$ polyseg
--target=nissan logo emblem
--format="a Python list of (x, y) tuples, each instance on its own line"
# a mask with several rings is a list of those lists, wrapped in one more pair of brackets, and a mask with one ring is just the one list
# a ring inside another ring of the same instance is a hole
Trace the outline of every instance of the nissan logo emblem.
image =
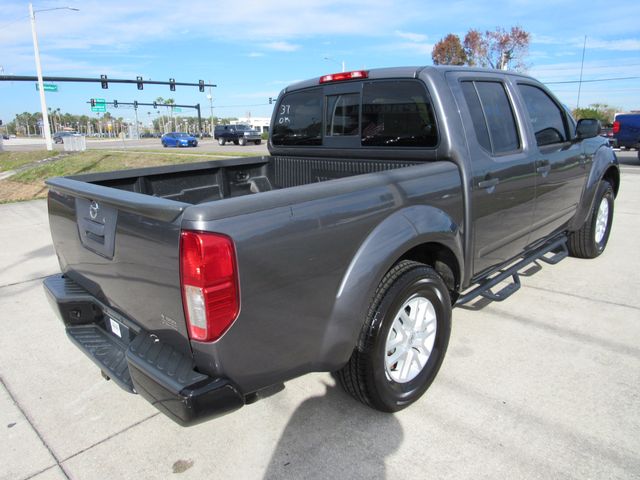
[(99, 205), (96, 201), (92, 201), (90, 204), (89, 209), (90, 219), (94, 220), (97, 218), (99, 210)]

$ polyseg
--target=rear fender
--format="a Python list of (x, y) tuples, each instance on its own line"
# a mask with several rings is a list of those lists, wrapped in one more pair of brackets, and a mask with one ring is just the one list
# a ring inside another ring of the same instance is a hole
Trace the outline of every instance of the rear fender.
[[(459, 226), (442, 210), (430, 206), (420, 205), (406, 208), (392, 214), (374, 229), (361, 245), (348, 268), (337, 293), (333, 311), (326, 328), (318, 359), (317, 370), (332, 371), (339, 369), (348, 361), (356, 344), (377, 287), (386, 273), (406, 252), (419, 245), (426, 243), (436, 243), (448, 247), (455, 255), (459, 266), (463, 266), (462, 243), (462, 235)], [(463, 275), (460, 270), (457, 275)]]
[(597, 149), (594, 155), (590, 172), (586, 183), (583, 189), (582, 196), (575, 214), (569, 225), (569, 230), (574, 231), (580, 229), (587, 219), (594, 202), (598, 184), (610, 169), (614, 169), (614, 177), (618, 183), (613, 185), (616, 196), (619, 188), (619, 163), (612, 149), (604, 145)]

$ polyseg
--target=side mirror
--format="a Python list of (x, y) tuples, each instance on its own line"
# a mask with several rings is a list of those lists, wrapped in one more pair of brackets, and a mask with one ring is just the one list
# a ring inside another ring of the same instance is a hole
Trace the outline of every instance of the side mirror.
[(590, 138), (593, 138), (599, 135), (601, 131), (601, 125), (599, 120), (595, 119), (582, 119), (578, 121), (576, 129), (576, 135), (579, 140)]

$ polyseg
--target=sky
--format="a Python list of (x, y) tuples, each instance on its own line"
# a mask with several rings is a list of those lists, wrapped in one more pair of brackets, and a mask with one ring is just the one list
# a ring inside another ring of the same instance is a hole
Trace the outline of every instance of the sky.
[[(481, 31), (519, 26), (531, 34), (527, 73), (546, 83), (561, 101), (573, 109), (578, 101), (578, 83), (555, 84), (579, 79), (584, 40), (586, 44), (580, 106), (603, 102), (621, 111), (640, 110), (640, 79), (587, 82), (593, 80), (640, 76), (640, 1), (599, 2), (584, 0), (501, 0), (446, 1), (328, 0), (309, 2), (298, 0), (224, 2), (204, 1), (41, 0), (33, 3), (44, 75), (94, 77), (104, 74), (111, 78), (169, 80), (196, 82), (201, 79), (218, 85), (212, 91), (213, 116), (271, 116), (272, 106), (267, 102), (289, 83), (340, 71), (342, 61), (348, 70), (379, 67), (432, 65), (432, 46), (450, 32), (463, 36), (470, 27)], [(153, 102), (157, 97), (172, 98), (179, 104), (201, 104), (205, 118), (211, 114), (207, 91), (201, 94), (196, 87), (177, 87), (174, 93), (166, 86), (146, 86), (139, 92), (134, 85), (111, 85), (104, 91), (99, 84), (59, 83), (57, 92), (47, 93), (47, 106), (76, 114), (91, 114), (87, 101), (92, 97), (121, 102)], [(0, 75), (36, 75), (33, 44), (26, 1), (0, 0)], [(0, 119), (9, 122), (18, 113), (40, 111), (39, 98), (33, 82), (0, 82)], [(110, 110), (115, 117), (133, 118), (132, 109)], [(141, 107), (138, 115), (155, 115), (153, 108)], [(80, 11), (62, 10), (40, 11), (60, 7), (74, 7)]]

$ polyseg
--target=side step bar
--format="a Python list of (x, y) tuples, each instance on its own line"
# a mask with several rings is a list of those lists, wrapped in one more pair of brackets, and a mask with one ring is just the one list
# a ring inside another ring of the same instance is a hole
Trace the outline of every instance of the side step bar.
[[(479, 285), (457, 299), (456, 306), (463, 305), (481, 296), (490, 300), (499, 302), (504, 300), (520, 289), (521, 285), (518, 272), (531, 263), (539, 260), (552, 265), (556, 264), (568, 256), (567, 240), (567, 236), (562, 236), (544, 244), (526, 255), (521, 260), (499, 273), (480, 282)], [(509, 277), (513, 278), (511, 283), (507, 285), (497, 292), (493, 292), (492, 288)], [(547, 256), (552, 251), (553, 255)]]

